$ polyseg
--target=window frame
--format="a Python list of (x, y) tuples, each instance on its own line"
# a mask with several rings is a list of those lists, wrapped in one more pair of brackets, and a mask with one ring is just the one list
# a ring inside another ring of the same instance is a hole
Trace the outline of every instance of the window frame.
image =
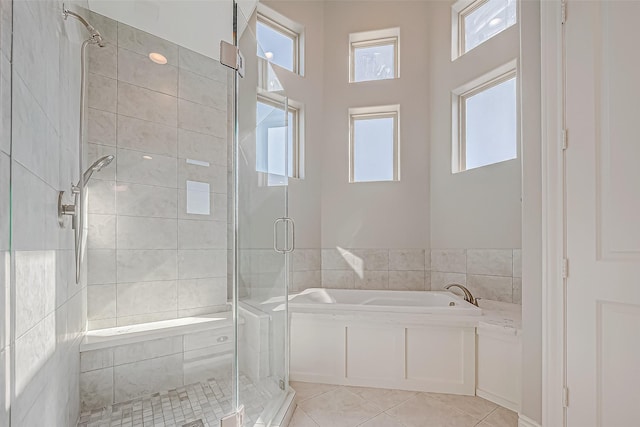
[[(302, 75), (301, 70), (301, 59), (300, 44), (301, 34), (298, 32), (279, 22), (275, 19), (260, 11), (256, 12), (256, 25), (261, 24), (268, 27), (293, 41), (293, 68), (292, 72), (296, 74)], [(285, 68), (258, 55), (261, 58), (266, 60), (270, 63), (284, 69)], [(256, 41), (260, 47), (259, 41), (258, 41), (256, 36)]]
[[(368, 83), (372, 82), (400, 79), (400, 28), (395, 28), (390, 28), (349, 34), (349, 83)], [(355, 49), (360, 48), (391, 45), (391, 43), (394, 47), (394, 77), (390, 79), (367, 80), (355, 81)]]
[[(349, 183), (367, 183), (396, 182), (400, 181), (400, 105), (387, 106), (355, 108), (349, 108)], [(375, 118), (393, 118), (394, 127), (393, 130), (393, 175), (391, 180), (379, 180), (363, 181), (355, 180), (355, 121), (360, 120), (377, 119)]]
[[(391, 80), (399, 78), (398, 75), (398, 54), (399, 38), (395, 36), (393, 37), (389, 37), (359, 41), (352, 41), (350, 44), (350, 83), (362, 83), (376, 81)], [(383, 46), (387, 46), (392, 45), (394, 49), (394, 77), (389, 79), (376, 79), (355, 81), (355, 53), (356, 49)]]
[[(287, 120), (286, 124), (287, 128), (293, 126), (292, 132), (293, 138), (291, 142), (292, 170), (286, 174), (287, 182), (289, 178), (298, 179), (302, 179), (302, 134), (301, 117), (303, 110), (302, 105), (287, 99), (284, 103), (281, 101), (269, 96), (267, 92), (259, 92), (257, 96), (256, 102), (276, 108), (287, 112)], [(266, 175), (275, 175), (268, 172), (258, 171), (256, 168), (256, 172)], [(289, 120), (289, 113), (293, 116), (292, 124)], [(288, 157), (285, 163), (289, 163)], [(260, 126), (257, 122), (256, 127)], [(267, 184), (271, 186), (276, 184)]]
[[(519, 102), (518, 73), (517, 62), (514, 60), (456, 89), (452, 93), (452, 173), (457, 173), (480, 168), (519, 158)], [(466, 168), (466, 102), (469, 98), (510, 80), (515, 78), (516, 90), (516, 147), (516, 157), (470, 169)]]
[[(485, 43), (484, 42), (467, 51), (464, 50), (466, 41), (465, 24), (465, 17), (477, 10), (490, 1), (488, 0), (460, 0), (452, 5), (452, 21), (451, 25), (452, 29), (452, 61), (460, 57), (478, 47)], [(503, 30), (497, 33), (485, 42), (510, 28), (518, 23), (518, 15), (517, 10), (519, 2), (516, 1), (516, 19), (515, 23), (507, 27)]]

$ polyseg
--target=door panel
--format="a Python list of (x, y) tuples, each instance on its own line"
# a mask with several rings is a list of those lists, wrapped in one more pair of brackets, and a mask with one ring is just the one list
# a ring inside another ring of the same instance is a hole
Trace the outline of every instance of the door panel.
[(637, 100), (640, 95), (640, 59), (636, 53), (640, 30), (636, 22), (640, 12), (640, 2), (578, 1), (568, 3), (566, 30), (567, 103), (566, 112), (569, 146), (566, 156), (567, 252), (569, 271), (567, 283), (567, 383), (569, 390), (569, 406), (567, 410), (568, 426), (588, 426), (625, 427), (637, 424), (636, 406), (640, 399), (640, 369), (636, 363), (640, 358), (640, 169), (638, 165), (640, 150), (636, 129), (640, 110)]
[[(244, 426), (271, 425), (287, 395), (288, 389), (288, 326), (287, 295), (289, 275), (287, 251), (292, 245), (287, 222), (281, 219), (287, 217), (288, 187), (287, 137), (288, 133), (287, 99), (281, 91), (271, 92), (264, 87), (263, 76), (265, 72), (277, 80), (270, 64), (257, 56), (258, 44), (255, 35), (256, 15), (254, 7), (238, 8), (237, 20), (238, 36), (237, 44), (244, 58), (244, 77), (236, 76), (236, 107), (235, 128), (237, 133), (234, 153), (235, 173), (235, 241), (236, 277), (234, 285), (234, 304), (237, 327), (243, 331), (236, 347), (236, 370), (237, 404), (245, 409)], [(271, 87), (282, 88), (279, 83)]]

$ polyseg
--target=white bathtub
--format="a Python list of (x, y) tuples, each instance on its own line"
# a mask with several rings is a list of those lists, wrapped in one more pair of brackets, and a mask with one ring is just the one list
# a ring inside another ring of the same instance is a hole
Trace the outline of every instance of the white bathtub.
[(356, 290), (352, 289), (333, 289), (311, 288), (289, 298), (289, 307), (292, 311), (311, 310), (359, 311), (448, 315), (471, 316), (478, 316), (482, 314), (482, 310), (466, 301), (462, 298), (450, 292), (431, 291), (427, 292), (419, 291)]
[(448, 292), (377, 291), (342, 289), (313, 289), (291, 296), (289, 305), (291, 322), (290, 345), (290, 376), (292, 380), (324, 383), (470, 395), (475, 395), (476, 359), (476, 337), (475, 330), (482, 313), (481, 309)]

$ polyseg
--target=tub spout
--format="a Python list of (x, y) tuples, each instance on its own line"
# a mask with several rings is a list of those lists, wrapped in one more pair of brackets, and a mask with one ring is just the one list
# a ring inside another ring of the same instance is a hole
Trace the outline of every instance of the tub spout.
[(462, 285), (453, 283), (455, 284), (450, 284), (444, 287), (448, 290), (452, 287), (456, 287), (460, 289), (464, 294), (464, 300), (476, 306), (478, 306), (478, 301), (466, 287)]

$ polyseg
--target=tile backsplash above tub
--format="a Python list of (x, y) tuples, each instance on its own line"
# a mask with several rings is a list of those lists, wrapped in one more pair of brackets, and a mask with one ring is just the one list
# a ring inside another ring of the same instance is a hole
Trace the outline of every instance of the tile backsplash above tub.
[(312, 287), (360, 289), (423, 290), (439, 290), (451, 282), (466, 285), (476, 297), (506, 302), (521, 304), (521, 249), (395, 249), (381, 248), (365, 249), (341, 248), (316, 248), (296, 249), (293, 256), (291, 291), (296, 292)]
[(451, 283), (458, 283), (466, 286), (476, 297), (506, 302), (521, 304), (521, 249), (431, 249), (431, 290), (438, 290)]
[(330, 248), (321, 250), (322, 272), (321, 282), (323, 287), (334, 288), (375, 289), (430, 290), (430, 279), (425, 249), (389, 249), (385, 248), (363, 249)]

